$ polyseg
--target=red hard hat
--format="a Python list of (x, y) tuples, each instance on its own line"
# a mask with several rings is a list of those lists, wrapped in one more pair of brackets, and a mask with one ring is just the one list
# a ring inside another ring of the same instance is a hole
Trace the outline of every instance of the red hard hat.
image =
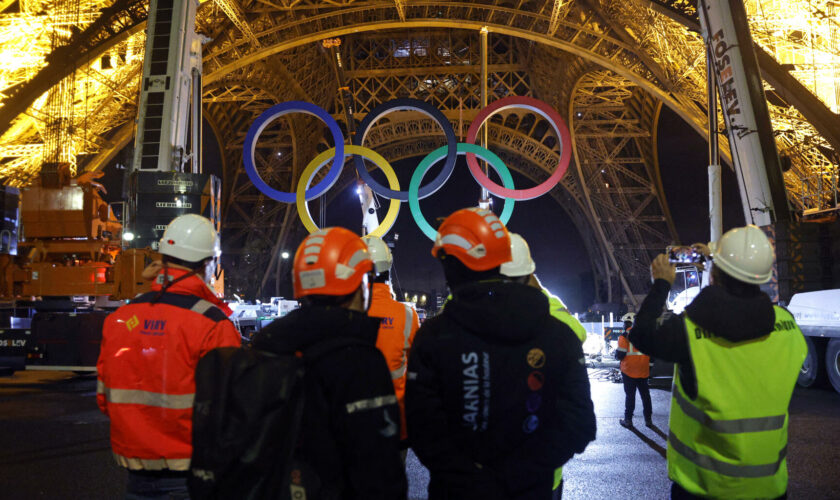
[(373, 264), (365, 244), (360, 237), (348, 230), (340, 227), (333, 227), (320, 230), (306, 237), (298, 248), (295, 255), (292, 274), (295, 299), (310, 295), (347, 295), (354, 292), (360, 285), (365, 274), (372, 271)]
[(456, 211), (445, 219), (439, 228), (432, 251), (433, 256), (438, 257), (440, 250), (444, 249), (447, 255), (454, 256), (470, 269), (476, 271), (484, 271), (492, 269), (511, 260), (511, 244), (507, 229), (492, 211), (480, 208), (469, 208)]

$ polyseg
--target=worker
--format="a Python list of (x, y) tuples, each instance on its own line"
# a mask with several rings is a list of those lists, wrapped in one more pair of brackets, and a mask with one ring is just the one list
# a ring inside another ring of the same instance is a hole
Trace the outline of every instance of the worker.
[(191, 437), (192, 407), (195, 390), (194, 371), (199, 358), (214, 347), (239, 347), (242, 338), (227, 316), (229, 309), (208, 286), (220, 254), (219, 237), (212, 223), (200, 215), (188, 214), (175, 218), (166, 228), (160, 241), (161, 265), (150, 292), (133, 299), (106, 318), (97, 369), (97, 401), (101, 411), (111, 418), (110, 430), (112, 450), (118, 464), (128, 470), (127, 498), (158, 498), (161, 494), (176, 498), (187, 498), (187, 473), (192, 452)]
[[(549, 314), (571, 328), (582, 344), (586, 341), (587, 333), (583, 326), (568, 310), (562, 300), (552, 294), (542, 286), (535, 273), (536, 266), (531, 256), (529, 245), (523, 237), (516, 233), (509, 233), (511, 244), (511, 260), (500, 265), (500, 273), (514, 280), (540, 290), (547, 298), (549, 302)], [(562, 466), (555, 469), (553, 488), (558, 498), (562, 495), (563, 483)]]
[(571, 314), (566, 306), (560, 298), (550, 293), (541, 283), (535, 273), (536, 265), (532, 258), (527, 241), (520, 235), (516, 233), (509, 233), (511, 244), (511, 250), (512, 260), (501, 265), (500, 270), (501, 274), (522, 283), (533, 287), (541, 291), (547, 298), (549, 302), (549, 310), (551, 315), (571, 328), (582, 343), (586, 341), (587, 333), (580, 321)]
[(792, 315), (782, 307), (774, 306), (758, 286), (771, 279), (775, 255), (768, 239), (758, 227), (750, 225), (730, 230), (709, 246), (698, 244), (692, 245), (711, 262), (711, 284), (703, 289), (681, 314), (658, 319), (675, 278), (675, 268), (666, 255), (657, 256), (650, 267), (654, 282), (637, 315), (629, 340), (640, 350), (652, 356), (676, 363), (671, 406), (667, 457), (669, 476), (672, 481), (672, 498), (785, 498), (788, 480), (786, 464), (788, 409), (794, 386), (807, 352), (804, 338)]
[(419, 317), (414, 307), (396, 301), (390, 283), (390, 270), (393, 264), (392, 254), (386, 243), (380, 237), (367, 235), (363, 238), (370, 253), (376, 275), (373, 281), (370, 307), (367, 314), (371, 317), (380, 318), (380, 324), (376, 342), (376, 346), (383, 354), (389, 367), (395, 392), (400, 408), (401, 434), (401, 448), (407, 451), (407, 431), (405, 421), (404, 399), (408, 357), (415, 334), (419, 326)]
[(547, 298), (539, 290), (504, 278), (500, 273), (500, 266), (511, 259), (511, 247), (507, 229), (491, 211), (479, 208), (457, 210), (441, 223), (431, 254), (439, 260), (453, 298), (439, 315), (426, 321), (418, 331), (409, 361), (406, 401), (409, 439), (418, 458), (430, 470), (429, 499), (556, 499), (561, 492), (553, 491), (554, 472), (595, 438), (595, 420), (581, 344), (571, 328), (550, 316)]
[(619, 420), (619, 424), (626, 428), (633, 428), (633, 415), (635, 408), (635, 396), (637, 389), (642, 400), (645, 423), (646, 427), (653, 427), (652, 416), (652, 406), (648, 381), (650, 373), (650, 358), (635, 348), (627, 338), (632, 329), (635, 317), (635, 313), (627, 313), (621, 319), (624, 324), (624, 330), (618, 338), (618, 347), (615, 354), (616, 359), (620, 361), (620, 368), (625, 394), (625, 403), (624, 418)]
[[(338, 498), (350, 500), (405, 500), (407, 492), (405, 470), (400, 455), (399, 409), (387, 363), (375, 345), (381, 320), (367, 316), (370, 300), (370, 282), (374, 268), (368, 249), (360, 237), (344, 228), (332, 227), (319, 230), (306, 237), (298, 248), (293, 261), (292, 278), (295, 298), (301, 302), (301, 307), (274, 321), (255, 335), (252, 345), (255, 349), (282, 354), (300, 353), (306, 363), (304, 406), (296, 460), (303, 464), (300, 487), (306, 491), (293, 494), (294, 498)], [(308, 353), (316, 350), (321, 352), (311, 363), (306, 362)]]

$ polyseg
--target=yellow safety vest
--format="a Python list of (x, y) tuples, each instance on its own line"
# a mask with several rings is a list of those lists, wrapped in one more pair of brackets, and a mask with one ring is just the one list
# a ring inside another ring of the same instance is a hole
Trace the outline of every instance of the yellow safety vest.
[[(549, 301), (550, 314), (556, 319), (565, 324), (576, 334), (581, 343), (585, 342), (587, 337), (587, 332), (583, 326), (568, 310), (562, 300), (548, 292), (544, 287), (540, 290), (547, 297)], [(562, 480), (562, 467), (555, 469), (553, 489), (558, 489)]]
[(786, 460), (788, 417), (788, 407), (797, 377), (807, 353), (804, 337), (789, 311), (777, 306), (775, 310), (775, 329), (768, 335), (749, 341), (732, 343), (696, 325), (686, 315), (685, 323), (691, 359), (697, 382), (697, 397), (692, 400), (684, 392), (677, 368), (674, 374), (667, 456), (669, 478), (694, 495), (716, 498), (774, 498), (786, 493), (788, 478)]
[(568, 326), (577, 336), (581, 343), (585, 342), (587, 337), (587, 333), (585, 329), (578, 319), (575, 318), (568, 310), (563, 302), (557, 297), (548, 292), (545, 288), (540, 289), (549, 301), (550, 315)]

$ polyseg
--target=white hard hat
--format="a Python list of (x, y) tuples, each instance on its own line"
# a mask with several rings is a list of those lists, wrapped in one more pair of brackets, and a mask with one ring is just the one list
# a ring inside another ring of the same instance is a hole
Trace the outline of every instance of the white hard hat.
[(199, 262), (207, 258), (215, 257), (221, 254), (219, 236), (210, 220), (197, 214), (184, 214), (173, 219), (166, 228), (160, 241), (159, 250), (161, 254), (190, 262)]
[(629, 322), (633, 323), (635, 320), (635, 313), (629, 312), (631, 313), (627, 313), (621, 317), (621, 321), (624, 322)]
[(528, 244), (522, 236), (516, 233), (509, 233), (511, 245), (511, 261), (501, 264), (500, 272), (502, 275), (510, 277), (519, 277), (531, 275), (535, 270), (535, 264), (531, 257)]
[(392, 255), (388, 246), (380, 237), (371, 235), (363, 236), (363, 240), (367, 246), (372, 261), (373, 261), (376, 274), (380, 274), (390, 269), (393, 261)]
[(713, 264), (728, 275), (740, 281), (753, 284), (764, 284), (771, 278), (775, 255), (769, 240), (762, 230), (753, 224), (727, 231), (718, 242), (710, 242), (710, 248), (713, 253)]

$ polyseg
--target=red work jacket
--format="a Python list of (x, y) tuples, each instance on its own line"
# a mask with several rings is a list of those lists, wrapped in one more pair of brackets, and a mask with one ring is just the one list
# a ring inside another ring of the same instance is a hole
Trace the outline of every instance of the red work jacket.
[(401, 414), (401, 439), (407, 439), (404, 400), (406, 379), (407, 375), (407, 360), (414, 337), (419, 325), (419, 319), (415, 310), (410, 306), (400, 303), (394, 299), (389, 285), (384, 283), (374, 283), (368, 316), (381, 318), (376, 346), (383, 354), (387, 362), (391, 375)]
[[(195, 392), (194, 371), (199, 358), (210, 350), (218, 347), (241, 346), (241, 336), (221, 308), (228, 308), (215, 296), (201, 279), (194, 275), (175, 283), (153, 304), (163, 278), (159, 275), (158, 283), (153, 285), (152, 292), (139, 296), (107, 317), (104, 325), (101, 349), (98, 361), (97, 400), (99, 407), (111, 420), (111, 444), (116, 460), (121, 466), (134, 470), (188, 470), (192, 451), (191, 440), (192, 406)], [(184, 275), (186, 270), (167, 269), (172, 281)]]
[(626, 335), (620, 335), (618, 342), (618, 350), (627, 353), (620, 363), (620, 368), (623, 373), (632, 378), (648, 378), (649, 374), (650, 358), (636, 349), (629, 341)]

